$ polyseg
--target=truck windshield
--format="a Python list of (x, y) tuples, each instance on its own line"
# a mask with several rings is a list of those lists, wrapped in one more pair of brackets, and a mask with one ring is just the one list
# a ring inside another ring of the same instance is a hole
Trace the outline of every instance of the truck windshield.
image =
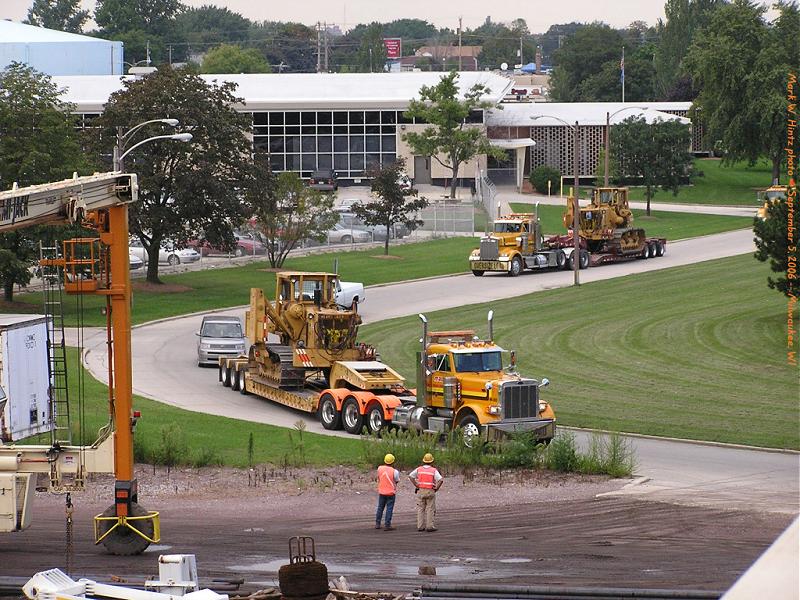
[(502, 363), (500, 351), (494, 351), (492, 352), (458, 353), (454, 353), (455, 368), (457, 372), (476, 372), (497, 371), (502, 370)]
[(220, 338), (243, 338), (240, 324), (235, 322), (208, 322), (203, 325), (201, 333), (201, 337)]
[(494, 233), (519, 233), (521, 230), (521, 223), (506, 223), (498, 222), (494, 224)]

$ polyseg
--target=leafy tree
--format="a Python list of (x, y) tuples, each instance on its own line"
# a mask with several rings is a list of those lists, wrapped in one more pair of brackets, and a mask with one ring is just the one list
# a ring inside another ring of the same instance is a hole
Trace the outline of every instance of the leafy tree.
[(746, 0), (736, 0), (722, 6), (713, 13), (709, 26), (699, 34), (687, 57), (687, 66), (701, 91), (693, 107), (701, 111), (710, 139), (719, 140), (727, 162), (746, 160), (751, 164), (764, 155), (772, 162), (772, 180), (779, 180), (785, 142), (785, 122), (788, 105), (786, 94), (786, 74), (796, 70), (800, 57), (800, 17), (797, 3), (778, 3), (779, 15), (774, 23), (768, 25), (763, 18), (765, 7), (753, 4)]
[(197, 8), (189, 8), (177, 14), (174, 20), (174, 30), (188, 45), (197, 45), (203, 48), (222, 43), (239, 43), (248, 39), (253, 22), (241, 15), (226, 8), (208, 5)]
[(368, 225), (375, 226), (385, 226), (387, 234), (384, 247), (384, 254), (389, 255), (389, 233), (393, 228), (395, 224), (404, 224), (410, 231), (424, 223), (416, 217), (417, 212), (429, 204), (427, 198), (418, 196), (418, 190), (401, 185), (401, 178), (405, 171), (405, 162), (401, 159), (390, 165), (386, 165), (370, 174), (372, 178), (371, 188), (373, 200), (369, 202), (353, 204), (352, 209), (355, 215)]
[(529, 180), (536, 191), (542, 194), (548, 193), (548, 182), (550, 185), (550, 189), (556, 190), (561, 180), (561, 175), (558, 169), (543, 165), (532, 170), (529, 176)]
[[(48, 76), (19, 63), (11, 63), (0, 75), (0, 190), (10, 189), (15, 181), (22, 187), (69, 178), (73, 172), (85, 169), (87, 164), (75, 132), (74, 124), (69, 115), (72, 106), (61, 102), (59, 90)], [(52, 238), (51, 228), (33, 228), (0, 234), (0, 285), (7, 301), (13, 301), (13, 285), (26, 285), (30, 280), (29, 268), (35, 257), (36, 240), (43, 236)]]
[(403, 41), (403, 51), (405, 55), (411, 55), (420, 47), (426, 44), (427, 40), (433, 37), (437, 34), (437, 28), (429, 22), (419, 19), (400, 19), (385, 24), (383, 28), (384, 37), (400, 37)]
[(315, 72), (317, 60), (316, 51), (316, 33), (315, 29), (299, 23), (265, 22), (253, 26), (251, 37), (255, 46), (262, 51), (268, 62), (282, 72)]
[(352, 44), (359, 44), (350, 64), (350, 72), (383, 72), (386, 61), (386, 50), (383, 41), (384, 34), (380, 23), (374, 22), (368, 25), (359, 25), (345, 36)]
[(587, 26), (583, 23), (572, 22), (565, 24), (553, 24), (545, 33), (540, 36), (540, 44), (544, 61), (550, 63), (553, 59), (555, 53), (567, 39), (574, 35), (577, 31)]
[(772, 272), (780, 274), (778, 278), (767, 277), (768, 286), (779, 291), (788, 297), (797, 296), (797, 273), (792, 273), (793, 277), (789, 278), (789, 255), (797, 256), (796, 245), (790, 250), (790, 241), (798, 239), (796, 235), (790, 236), (788, 231), (789, 215), (790, 210), (794, 210), (792, 222), (797, 223), (796, 201), (790, 205), (784, 198), (782, 201), (770, 202), (767, 206), (767, 213), (764, 219), (756, 217), (754, 221), (754, 240), (756, 247), (755, 258), (760, 261), (769, 263)]
[(253, 209), (256, 227), (266, 239), (268, 261), (274, 269), (282, 266), (288, 254), (301, 240), (309, 238), (321, 241), (338, 220), (339, 216), (333, 209), (334, 196), (309, 188), (295, 172), (283, 172), (276, 176), (271, 172), (267, 155), (257, 154), (255, 160), (255, 176), (247, 189), (246, 196)]
[(205, 55), (201, 67), (202, 73), (270, 73), (272, 70), (269, 64), (264, 58), (259, 51), (253, 48), (246, 49), (233, 45), (222, 45), (211, 50)]
[[(478, 57), (481, 68), (498, 68), (504, 62), (513, 65), (519, 63), (520, 38), (522, 39), (523, 61), (526, 63), (535, 60), (536, 46), (535, 40), (531, 37), (524, 20), (519, 19), (515, 27), (510, 28), (501, 24), (496, 27), (493, 35), (487, 37), (482, 43), (482, 50)], [(487, 26), (486, 22), (483, 27)]]
[(410, 132), (403, 135), (403, 139), (407, 142), (414, 154), (431, 157), (444, 167), (452, 172), (450, 197), (455, 198), (459, 169), (461, 164), (480, 154), (502, 157), (504, 153), (491, 145), (481, 128), (466, 125), (466, 120), (473, 110), (483, 110), (495, 107), (493, 103), (480, 99), (490, 90), (485, 86), (477, 83), (463, 93), (463, 99), (459, 99), (458, 75), (455, 71), (443, 76), (436, 86), (423, 86), (420, 90), (418, 99), (412, 99), (404, 116), (418, 119), (431, 125), (420, 132)]
[(40, 27), (74, 33), (81, 33), (84, 25), (89, 17), (89, 12), (80, 8), (80, 0), (34, 0), (28, 11), (25, 23)]
[[(145, 121), (167, 117), (178, 119), (181, 127), (190, 130), (194, 139), (188, 144), (167, 140), (150, 141), (143, 151), (135, 151), (126, 158), (127, 169), (139, 175), (139, 200), (130, 206), (130, 230), (142, 243), (148, 254), (147, 281), (158, 284), (158, 253), (162, 242), (184, 244), (188, 239), (204, 237), (214, 246), (232, 245), (232, 228), (249, 214), (239, 192), (247, 185), (251, 171), (249, 163), (251, 148), (245, 134), (249, 126), (248, 116), (235, 112), (233, 106), (244, 101), (234, 96), (235, 85), (228, 83), (217, 85), (209, 84), (190, 71), (163, 66), (157, 72), (141, 78), (125, 81), (123, 89), (111, 95), (104, 112), (96, 121), (94, 144), (100, 149), (107, 150), (114, 145), (117, 127), (125, 131)], [(165, 133), (161, 124), (143, 126), (133, 141)]]
[[(594, 75), (601, 72), (606, 63), (616, 64), (618, 69), (622, 51), (623, 39), (620, 33), (603, 24), (594, 23), (578, 30), (564, 42), (563, 46), (554, 53), (555, 66), (552, 78), (551, 96), (555, 101), (570, 102), (590, 99), (581, 96), (581, 84)], [(619, 71), (617, 71), (616, 81), (619, 82)], [(602, 90), (597, 89), (596, 94), (601, 94)]]
[(134, 63), (150, 58), (157, 64), (166, 58), (166, 48), (165, 41), (173, 34), (176, 17), (184, 8), (179, 0), (97, 0), (94, 18), (103, 37), (111, 37), (124, 43), (127, 62)]
[(693, 159), (689, 150), (690, 136), (689, 127), (676, 120), (665, 121), (658, 119), (650, 125), (643, 118), (635, 116), (625, 119), (622, 123), (612, 126), (610, 142), (612, 152), (611, 156), (617, 161), (616, 172), (622, 178), (635, 178), (645, 189), (647, 204), (647, 215), (650, 215), (650, 202), (659, 187), (676, 195), (680, 185), (688, 182), (692, 176)]
[[(630, 102), (651, 100), (655, 97), (654, 84), (655, 71), (652, 60), (652, 46), (649, 45), (638, 49), (630, 55), (625, 57), (625, 100)], [(620, 65), (620, 57), (602, 64), (600, 71), (588, 77), (579, 84), (577, 90), (577, 100), (587, 102), (612, 102), (621, 100), (622, 88)]]

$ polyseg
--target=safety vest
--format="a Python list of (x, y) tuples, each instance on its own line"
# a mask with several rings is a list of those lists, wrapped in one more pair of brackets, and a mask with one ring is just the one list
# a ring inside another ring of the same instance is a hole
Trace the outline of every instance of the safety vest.
[(424, 465), (417, 468), (417, 486), (421, 489), (433, 489), (435, 486), (435, 477), (436, 469), (433, 467), (428, 465)]
[(395, 469), (391, 466), (387, 465), (382, 465), (378, 467), (378, 493), (381, 495), (396, 495), (396, 484), (394, 474)]

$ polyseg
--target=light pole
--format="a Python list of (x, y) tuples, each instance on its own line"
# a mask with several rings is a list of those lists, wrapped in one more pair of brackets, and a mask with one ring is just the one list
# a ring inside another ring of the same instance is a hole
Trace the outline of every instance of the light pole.
[(184, 142), (189, 142), (192, 138), (192, 133), (183, 133), (167, 135), (155, 136), (142, 140), (126, 150), (126, 146), (132, 137), (134, 133), (144, 126), (153, 123), (163, 123), (175, 127), (180, 123), (177, 119), (163, 118), (165, 119), (155, 119), (143, 122), (133, 127), (123, 134), (121, 126), (117, 128), (116, 143), (113, 150), (113, 169), (115, 172), (123, 170), (123, 158), (133, 150), (147, 142), (160, 139), (169, 139)]
[(645, 110), (647, 107), (632, 106), (624, 107), (612, 113), (607, 112), (604, 145), (604, 187), (609, 187), (609, 166), (610, 144), (610, 119), (617, 114), (626, 110), (635, 109)]
[(572, 230), (573, 244), (572, 264), (573, 262), (574, 285), (579, 287), (580, 283), (579, 273), (580, 261), (579, 220), (579, 204), (578, 200), (579, 188), (579, 123), (575, 120), (574, 126), (560, 118), (549, 115), (542, 114), (529, 117), (533, 120), (544, 118), (551, 118), (560, 122), (573, 131), (574, 159), (573, 167), (574, 175), (573, 210), (573, 225)]

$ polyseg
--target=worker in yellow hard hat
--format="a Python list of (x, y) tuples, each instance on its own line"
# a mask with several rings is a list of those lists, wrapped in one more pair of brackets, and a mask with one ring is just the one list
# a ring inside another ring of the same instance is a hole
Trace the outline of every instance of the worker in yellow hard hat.
[(435, 523), (435, 495), (443, 483), (443, 478), (437, 468), (433, 466), (434, 458), (431, 453), (426, 453), (422, 460), (423, 464), (409, 474), (409, 478), (415, 486), (417, 495), (417, 530), (432, 532), (437, 530)]
[(377, 471), (378, 491), (379, 496), (376, 514), (376, 518), (375, 529), (381, 529), (381, 523), (385, 508), (385, 531), (391, 531), (395, 529), (391, 524), (397, 487), (400, 477), (399, 471), (392, 466), (395, 461), (395, 457), (392, 453), (387, 453), (384, 458), (384, 464), (378, 467)]

